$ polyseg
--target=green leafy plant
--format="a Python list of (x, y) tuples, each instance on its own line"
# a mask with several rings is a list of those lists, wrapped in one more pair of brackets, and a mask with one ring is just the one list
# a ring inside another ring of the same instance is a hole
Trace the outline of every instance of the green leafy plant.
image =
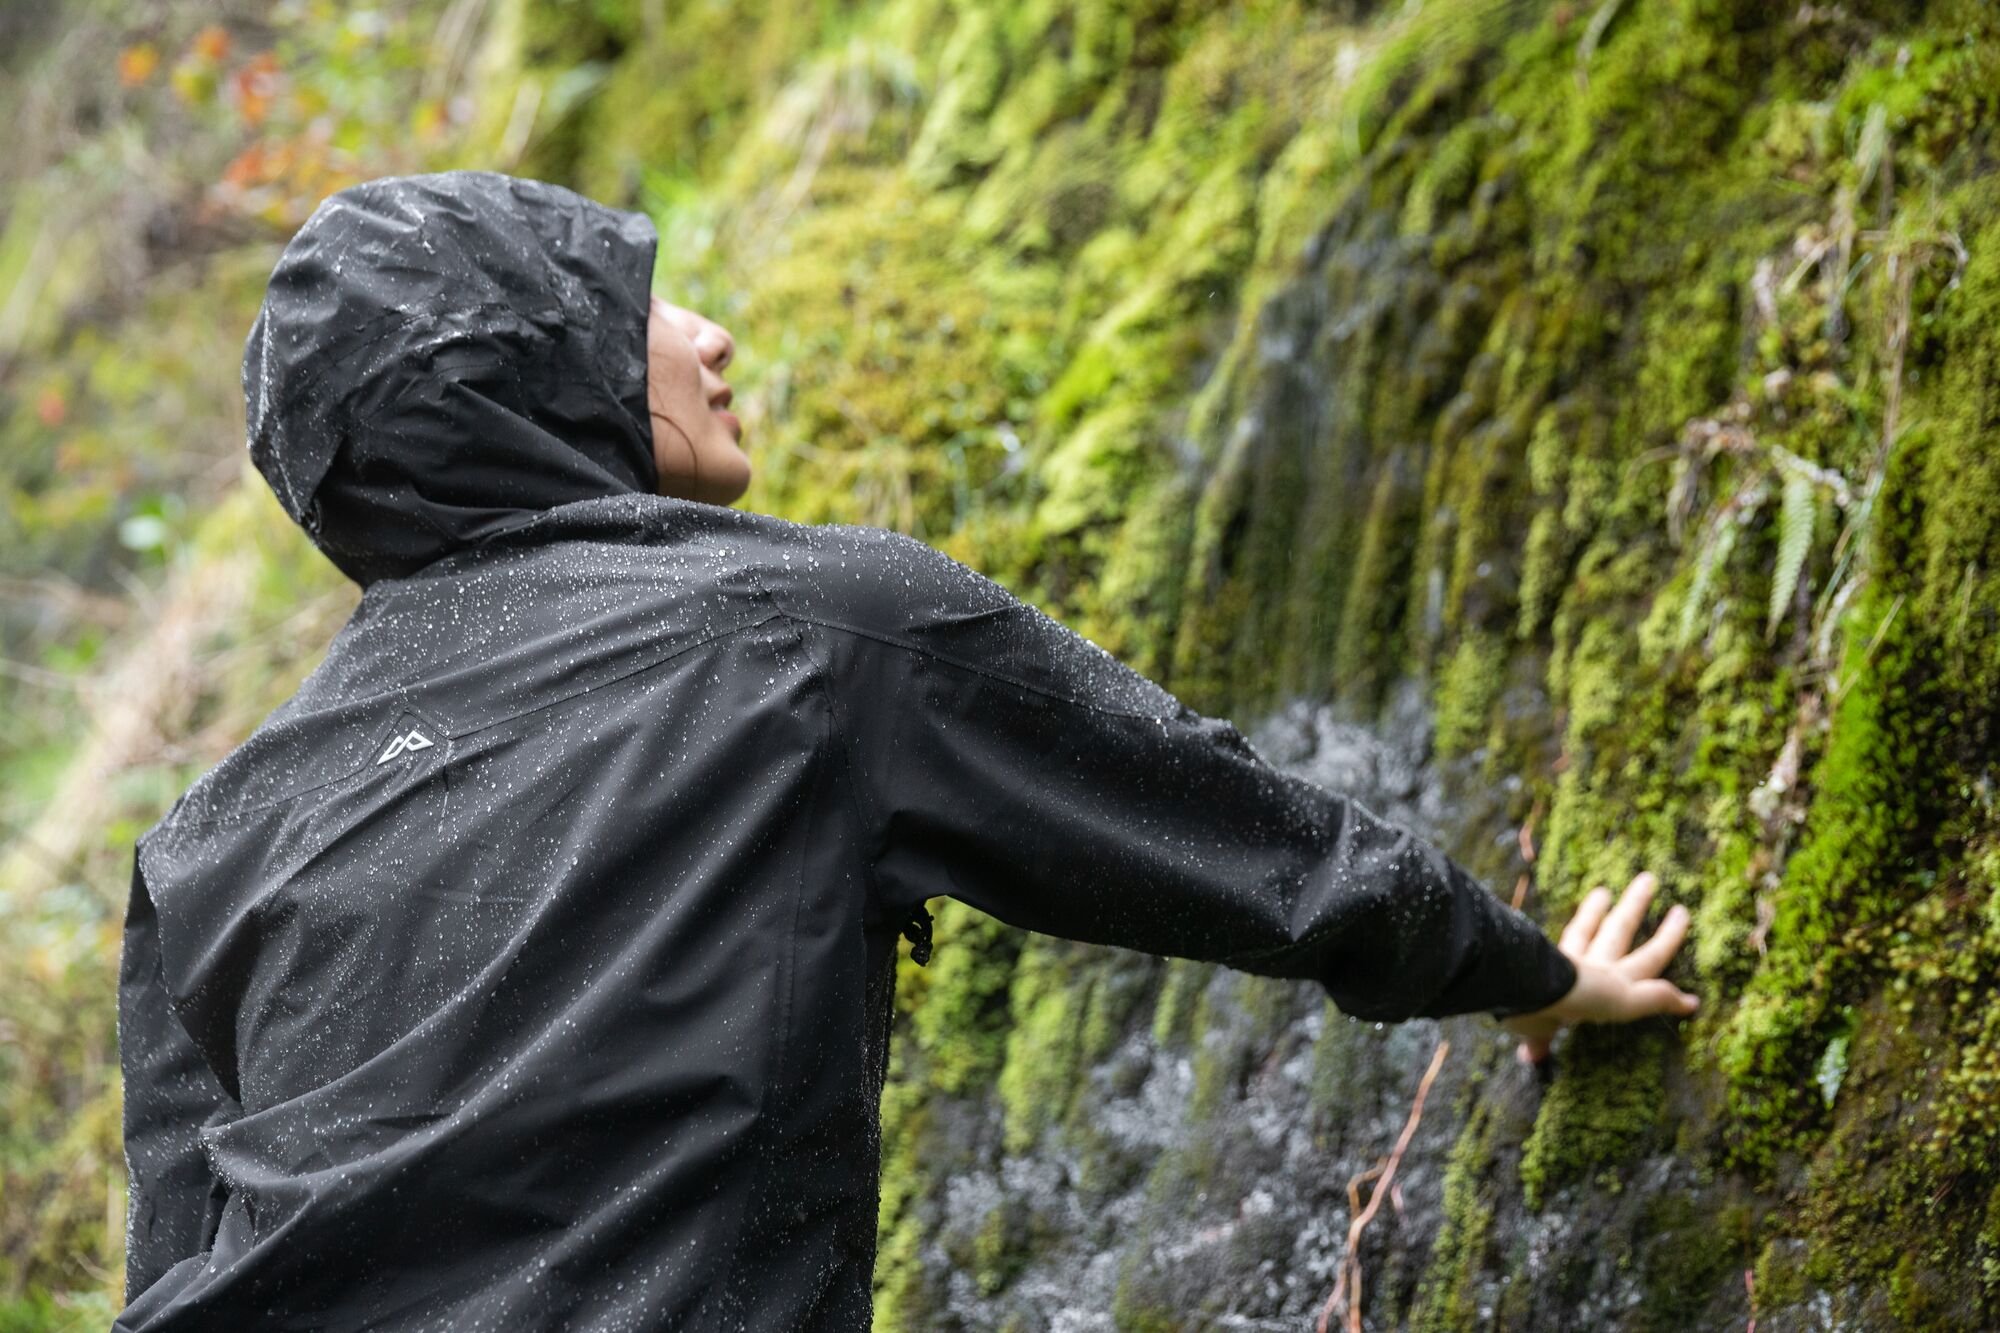
[(1815, 1079), (1827, 1108), (1833, 1106), (1848, 1071), (1851, 1045), (1858, 1028), (1857, 1016), (1851, 1007), (1844, 1007), (1841, 1012), (1839, 1024), (1829, 1040), (1815, 1070)]
[[(1767, 636), (1774, 636), (1793, 606), (1814, 545), (1822, 501), (1846, 512), (1855, 506), (1856, 488), (1841, 472), (1812, 463), (1780, 445), (1759, 438), (1746, 426), (1747, 403), (1733, 408), (1729, 419), (1707, 418), (1691, 423), (1682, 436), (1685, 464), (1676, 488), (1677, 497), (1688, 494), (1705, 464), (1727, 454), (1747, 464), (1730, 497), (1712, 512), (1697, 535), (1694, 570), (1677, 627), (1678, 644), (1684, 648), (1694, 643), (1702, 613), (1710, 607), (1741, 532), (1756, 522), (1776, 495), (1778, 538), (1768, 600)], [(1818, 599), (1823, 610), (1845, 605), (1845, 598)]]

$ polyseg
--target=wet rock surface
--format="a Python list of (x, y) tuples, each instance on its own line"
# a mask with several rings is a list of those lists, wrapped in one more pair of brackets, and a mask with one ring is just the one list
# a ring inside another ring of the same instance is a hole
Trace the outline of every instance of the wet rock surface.
[[(1316, 986), (1057, 941), (1033, 944), (1077, 953), (1078, 985), (1128, 989), (1136, 996), (1109, 1052), (1083, 1071), (1065, 1115), (1023, 1152), (1004, 1150), (1005, 1109), (994, 1098), (937, 1098), (935, 1142), (959, 1145), (956, 1161), (932, 1163), (946, 1181), (922, 1259), (936, 1300), (931, 1327), (972, 1330), (1297, 1329), (1313, 1327), (1336, 1287), (1357, 1200), (1365, 1209), (1441, 1040), (1450, 1043), (1388, 1191), (1360, 1236), (1361, 1328), (1660, 1328), (1725, 1326), (1748, 1316), (1743, 1251), (1757, 1203), (1677, 1157), (1663, 1132), (1601, 1180), (1557, 1183), (1529, 1206), (1520, 1165), (1547, 1078), (1518, 1064), (1507, 1034), (1484, 1016), (1380, 1025), (1343, 1017)], [(1293, 701), (1249, 734), (1271, 762), (1342, 792), (1451, 849), (1514, 837), (1494, 796), (1435, 760), (1419, 693), (1396, 690), (1379, 726), (1361, 725), (1328, 706)], [(1824, 1296), (1765, 1312), (1760, 1328), (1833, 1328)], [(1194, 989), (1184, 1030), (1162, 1034), (1161, 1009), (1173, 1005), (1174, 969), (1186, 969)], [(1654, 1122), (1694, 1094), (1663, 1077)], [(1663, 1069), (1669, 1061), (1662, 1033), (1634, 1033)], [(1601, 1036), (1568, 1058), (1585, 1061), (1606, 1047)], [(1328, 1327), (1348, 1327), (1344, 1299)]]

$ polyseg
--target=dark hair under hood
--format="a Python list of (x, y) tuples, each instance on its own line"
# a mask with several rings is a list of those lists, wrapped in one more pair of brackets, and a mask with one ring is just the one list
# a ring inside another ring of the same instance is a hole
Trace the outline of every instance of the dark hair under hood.
[(646, 397), (646, 328), (657, 233), (645, 215), (610, 208), (556, 185), (481, 170), (375, 179), (328, 196), (285, 247), (246, 343), (243, 371), (249, 453), (282, 505), (332, 561), (360, 585), (407, 575), (441, 557), (526, 523), (553, 506), (608, 495), (656, 491), (657, 475)]

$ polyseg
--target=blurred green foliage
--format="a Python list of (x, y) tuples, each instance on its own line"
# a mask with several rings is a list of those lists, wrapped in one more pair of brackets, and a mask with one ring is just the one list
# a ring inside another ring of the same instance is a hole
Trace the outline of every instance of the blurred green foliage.
[[(243, 340), (279, 245), (327, 191), (373, 175), (445, 164), (477, 135), (474, 63), (491, 31), (463, 6), (169, 3), (143, 7), (56, 2), (13, 16), (0, 107), (12, 137), (0, 165), (0, 874), (0, 1329), (105, 1328), (121, 1304), (123, 1196), (112, 983), (133, 840), (187, 783), (282, 698), (351, 604), (349, 592), (259, 491), (244, 488), (239, 369)], [(106, 730), (137, 698), (160, 706), (135, 726)], [(220, 623), (199, 624), (204, 591), (236, 590), (208, 605)]]

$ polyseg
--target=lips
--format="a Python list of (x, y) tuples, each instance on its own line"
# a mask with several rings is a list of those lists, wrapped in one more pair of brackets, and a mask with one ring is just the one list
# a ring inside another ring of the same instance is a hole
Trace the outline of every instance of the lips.
[(740, 420), (734, 413), (717, 407), (714, 412), (728, 425), (735, 440), (740, 442), (743, 428)]

